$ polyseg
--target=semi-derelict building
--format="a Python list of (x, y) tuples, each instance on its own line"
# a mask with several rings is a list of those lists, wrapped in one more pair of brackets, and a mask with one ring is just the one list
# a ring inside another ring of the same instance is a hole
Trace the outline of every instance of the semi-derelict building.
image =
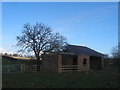
[(64, 72), (83, 71), (97, 70), (101, 70), (103, 68), (104, 64), (104, 55), (94, 50), (84, 46), (70, 45), (69, 44), (66, 48), (65, 52), (58, 53), (56, 54), (52, 54), (43, 56), (43, 60), (42, 62), (43, 68), (43, 72), (60, 72), (58, 73)]

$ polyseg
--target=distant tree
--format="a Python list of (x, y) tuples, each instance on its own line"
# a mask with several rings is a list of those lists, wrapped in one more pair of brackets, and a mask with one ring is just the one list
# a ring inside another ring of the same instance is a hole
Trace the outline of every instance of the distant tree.
[(119, 69), (120, 69), (120, 44), (117, 45), (119, 46), (113, 47), (112, 51), (112, 55), (113, 59), (112, 58), (113, 64), (113, 66), (114, 64), (116, 68)]
[(14, 53), (13, 56), (19, 56), (19, 55)]
[(104, 58), (109, 58), (109, 55), (108, 54), (104, 54)]
[(8, 53), (4, 53), (4, 55), (8, 55)]
[(35, 55), (38, 61), (39, 59), (40, 61), (41, 55), (41, 53), (45, 54), (47, 52), (62, 52), (65, 48), (66, 44), (67, 46), (66, 38), (61, 35), (58, 33), (53, 33), (51, 28), (48, 26), (41, 23), (36, 23), (35, 25), (31, 25), (28, 23), (23, 25), (25, 26), (23, 27), (24, 29), (22, 33), (22, 35), (18, 36), (17, 37), (17, 46), (20, 46), (21, 48), (20, 52), (21, 51), (25, 51), (29, 52), (34, 51)]
[(112, 57), (115, 58), (120, 58), (120, 44), (117, 46), (112, 48)]

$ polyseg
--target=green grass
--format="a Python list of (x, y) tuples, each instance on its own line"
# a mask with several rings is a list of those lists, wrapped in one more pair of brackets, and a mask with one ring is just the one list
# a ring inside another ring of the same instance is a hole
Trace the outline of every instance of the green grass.
[(90, 72), (86, 73), (88, 72), (70, 73), (60, 73), (62, 74), (54, 73), (43, 73), (37, 74), (23, 73), (15, 74), (3, 75), (3, 79), (2, 82), (3, 88), (117, 88), (118, 86), (118, 72), (116, 71), (93, 71), (95, 72)]
[[(93, 71), (89, 72), (69, 73), (39, 73), (40, 74), (34, 73), (24, 73), (10, 74), (6, 74), (2, 75), (2, 82), (3, 88), (117, 88), (119, 86), (118, 77), (118, 72), (116, 71), (107, 71), (103, 70), (105, 71)], [(14, 60), (11, 60), (6, 58), (2, 58), (2, 63), (3, 65), (8, 64), (18, 64), (21, 63)], [(1, 61), (1, 57), (0, 59)]]

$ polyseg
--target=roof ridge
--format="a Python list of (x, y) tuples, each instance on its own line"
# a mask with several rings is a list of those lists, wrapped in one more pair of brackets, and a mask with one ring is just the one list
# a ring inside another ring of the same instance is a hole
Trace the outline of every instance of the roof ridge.
[[(99, 51), (95, 50), (94, 49), (86, 46), (72, 45), (72, 44), (68, 44), (68, 46), (70, 46), (71, 49), (72, 47), (81, 48), (82, 49), (83, 48), (83, 49), (86, 49), (85, 51), (88, 52), (88, 50), (92, 51), (93, 52), (97, 54), (104, 55), (103, 53), (101, 53)], [(75, 48), (74, 48), (75, 49)], [(73, 50), (73, 49), (72, 50)], [(87, 51), (86, 50), (87, 50)], [(79, 51), (78, 51), (79, 52)]]
[(68, 44), (68, 46), (72, 46), (81, 47), (86, 47), (88, 46), (84, 46), (78, 45)]
[[(101, 53), (93, 49), (93, 48), (85, 47), (93, 51), (95, 51), (96, 53), (102, 54), (102, 53)], [(104, 55), (104, 54), (103, 54)]]

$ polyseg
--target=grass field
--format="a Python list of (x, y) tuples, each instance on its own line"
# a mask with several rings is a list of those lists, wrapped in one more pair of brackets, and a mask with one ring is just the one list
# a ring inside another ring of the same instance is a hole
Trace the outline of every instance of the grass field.
[[(111, 71), (113, 70), (106, 71), (108, 70), (105, 70), (101, 71), (95, 71), (87, 72), (65, 73), (38, 73), (40, 74), (34, 73), (24, 73), (10, 74), (6, 74), (2, 75), (2, 84), (3, 88), (117, 88), (119, 85), (118, 78), (119, 74), (118, 71)], [(3, 65), (6, 64), (11, 64), (20, 63), (13, 60), (10, 60), (3, 58), (2, 63), (3, 61)]]
[(3, 78), (2, 82), (3, 88), (117, 88), (119, 86), (118, 79), (118, 72), (112, 71), (95, 71), (97, 72), (93, 71), (95, 72), (90, 72), (86, 73), (88, 72), (70, 73), (60, 73), (62, 74), (54, 73), (48, 73), (32, 74), (28, 73), (22, 74), (24, 73), (19, 74), (15, 74), (3, 75), (3, 77), (1, 78)]

